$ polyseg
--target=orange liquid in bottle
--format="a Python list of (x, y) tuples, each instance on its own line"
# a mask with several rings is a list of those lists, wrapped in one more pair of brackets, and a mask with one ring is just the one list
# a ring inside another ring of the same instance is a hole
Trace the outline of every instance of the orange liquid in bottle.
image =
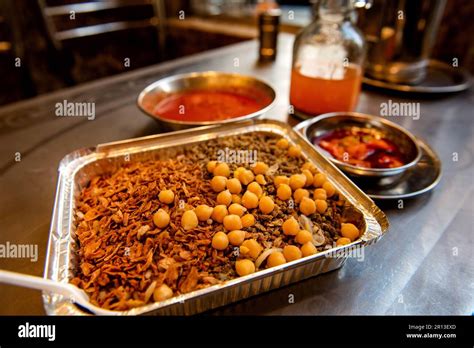
[(305, 76), (296, 67), (292, 71), (290, 93), (290, 102), (295, 109), (311, 115), (315, 115), (329, 112), (344, 111), (353, 111), (357, 104), (361, 86), (362, 68), (355, 66), (349, 66), (344, 68), (344, 75), (342, 79), (329, 79)]

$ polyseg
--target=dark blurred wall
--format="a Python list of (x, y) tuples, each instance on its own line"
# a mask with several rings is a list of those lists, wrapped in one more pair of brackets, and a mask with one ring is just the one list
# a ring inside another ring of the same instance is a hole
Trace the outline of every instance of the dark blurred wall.
[[(0, 39), (10, 42), (11, 48), (8, 52), (0, 52), (0, 74), (9, 81), (8, 87), (0, 87), (0, 104), (3, 104), (103, 77), (112, 75), (160, 62), (157, 34), (155, 27), (134, 29), (63, 41), (60, 48), (55, 47), (47, 31), (41, 10), (36, 0), (0, 0), (0, 18), (3, 18), (3, 26), (0, 26)], [(95, 16), (88, 14), (77, 14), (73, 21), (67, 17), (59, 17), (55, 19), (57, 26), (63, 30), (68, 29), (68, 25), (81, 26), (96, 24), (92, 21), (105, 22), (120, 18), (121, 12), (113, 10), (107, 12), (107, 18), (101, 12)], [(128, 9), (120, 9), (131, 19), (142, 15), (138, 9), (135, 13)], [(53, 4), (65, 3), (67, 1), (57, 1)], [(143, 10), (153, 11), (150, 6)], [(129, 65), (125, 63), (125, 59), (129, 61)]]
[(439, 29), (436, 43), (434, 47), (432, 56), (438, 59), (451, 63), (454, 58), (458, 58), (460, 66), (464, 67), (474, 74), (474, 1), (470, 0), (448, 0), (441, 24)]
[(3, 104), (61, 88), (68, 85), (67, 81), (62, 77), (64, 62), (55, 54), (47, 38), (40, 11), (36, 1), (18, 0), (0, 1), (0, 16), (2, 20), (0, 30), (1, 41), (7, 42), (11, 49), (0, 52), (0, 73), (4, 82), (0, 85), (0, 104)]
[[(256, 36), (256, 31), (247, 35), (238, 34), (237, 23), (231, 20), (219, 24), (227, 27), (227, 31), (210, 30), (195, 24), (209, 20), (194, 18), (188, 0), (166, 0), (166, 14), (169, 19), (166, 25), (166, 52), (159, 52), (156, 31), (145, 29), (113, 33), (90, 38), (76, 39), (65, 43), (61, 49), (57, 51), (49, 38), (37, 0), (0, 0), (0, 72), (4, 83), (0, 85), (0, 105), (23, 99), (69, 86), (153, 64), (159, 63), (164, 55), (168, 60), (253, 38)], [(474, 73), (474, 1), (466, 0), (448, 0), (447, 5), (433, 52), (433, 57), (449, 62), (458, 57), (460, 65)], [(90, 25), (93, 18), (89, 15), (82, 15), (77, 17), (75, 24)], [(76, 2), (80, 0), (49, 0), (56, 4), (67, 2)], [(178, 19), (181, 9), (185, 14), (185, 20)], [(124, 63), (124, 58), (129, 58), (131, 63), (128, 68)], [(121, 13), (108, 13), (108, 20)], [(22, 60), (20, 66), (14, 66), (18, 58)], [(137, 16), (143, 15), (139, 12), (126, 14)], [(68, 25), (67, 21), (63, 21), (63, 25)]]

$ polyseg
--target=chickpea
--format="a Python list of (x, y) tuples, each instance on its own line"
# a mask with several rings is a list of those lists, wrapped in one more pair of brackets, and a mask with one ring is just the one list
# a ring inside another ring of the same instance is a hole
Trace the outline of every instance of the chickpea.
[(311, 186), (313, 182), (313, 175), (310, 171), (305, 169), (305, 170), (302, 171), (302, 173), (306, 178), (305, 186)]
[(161, 228), (167, 227), (170, 221), (170, 217), (168, 213), (164, 210), (163, 209), (159, 209), (158, 211), (154, 213), (153, 217), (153, 221), (156, 226), (156, 227)]
[(245, 276), (255, 272), (255, 267), (254, 263), (250, 260), (246, 259), (242, 260), (237, 260), (235, 265), (236, 271), (239, 276)]
[(316, 208), (318, 212), (318, 213), (323, 214), (327, 209), (328, 205), (326, 201), (324, 200), (317, 200), (315, 201), (316, 205)]
[(245, 172), (246, 169), (243, 167), (238, 167), (234, 172), (234, 178), (237, 178), (238, 179), (240, 174), (244, 172)]
[(292, 191), (289, 185), (285, 184), (280, 184), (277, 189), (277, 197), (282, 200), (287, 200), (291, 198), (292, 192)]
[(309, 170), (313, 176), (317, 173), (317, 170), (314, 164), (310, 162), (305, 162), (301, 169), (304, 170)]
[(182, 214), (181, 223), (182, 227), (186, 230), (190, 230), (197, 227), (198, 225), (198, 219), (194, 211), (192, 210), (187, 210), (189, 211), (185, 211), (183, 215)]
[(240, 217), (242, 217), (247, 210), (246, 208), (239, 204), (235, 203), (234, 203), (229, 206), (228, 210), (230, 214), (236, 215)]
[(276, 176), (274, 179), (274, 185), (277, 189), (280, 184), (284, 184), (289, 185), (289, 178), (285, 176)]
[(215, 233), (212, 239), (212, 247), (215, 249), (220, 250), (224, 250), (228, 247), (229, 243), (229, 240), (227, 235), (223, 232), (219, 232)]
[(316, 206), (315, 202), (311, 199), (306, 197), (303, 197), (300, 203), (300, 204), (299, 208), (302, 213), (307, 216), (312, 214), (316, 212)]
[(244, 246), (240, 246), (239, 251), (240, 249), (240, 254), (242, 255), (246, 255), (248, 254), (250, 250), (249, 248)]
[(289, 143), (287, 139), (282, 138), (277, 141), (276, 146), (281, 149), (287, 149), (289, 147)]
[(167, 204), (170, 204), (174, 202), (174, 195), (173, 191), (169, 190), (161, 190), (158, 197), (160, 202)]
[(297, 247), (293, 245), (286, 245), (283, 250), (283, 254), (287, 262), (293, 261), (301, 258), (302, 257), (302, 253), (300, 249)]
[(294, 236), (300, 231), (300, 227), (298, 221), (293, 217), (291, 217), (285, 221), (282, 226), (283, 232), (286, 235), (290, 235)]
[(211, 188), (212, 188), (214, 192), (220, 192), (224, 190), (225, 190), (226, 186), (227, 178), (223, 176), (214, 176), (211, 180)]
[(230, 176), (230, 170), (228, 165), (226, 164), (228, 163), (220, 163), (218, 164), (217, 164), (213, 172), (214, 175), (217, 176), (222, 176), (226, 177), (226, 178)]
[(301, 250), (300, 248), (303, 257), (306, 257), (317, 253), (317, 249), (316, 248), (312, 242), (308, 242), (303, 245), (302, 244)]
[(241, 219), (242, 225), (245, 228), (253, 226), (255, 223), (255, 217), (251, 214), (247, 214), (243, 216), (242, 217)]
[(254, 174), (264, 174), (266, 173), (268, 169), (268, 165), (263, 162), (256, 162), (252, 169)]
[(216, 168), (217, 164), (217, 161), (209, 161), (207, 164), (207, 170), (209, 173), (213, 173), (215, 168)]
[(309, 191), (305, 189), (300, 188), (294, 191), (293, 197), (296, 203), (300, 203), (303, 198), (309, 198)]
[(352, 241), (356, 240), (359, 236), (359, 230), (354, 224), (350, 223), (342, 223), (341, 226), (341, 235), (344, 237), (348, 238)]
[(316, 187), (322, 187), (322, 185), (326, 182), (327, 178), (325, 174), (321, 173), (318, 173), (314, 175), (313, 181), (313, 185)]
[(253, 193), (258, 197), (260, 198), (262, 196), (263, 192), (263, 190), (260, 185), (256, 182), (253, 182), (248, 185), (247, 190)]
[(219, 193), (216, 198), (216, 202), (221, 205), (225, 205), (227, 206), (231, 204), (232, 200), (232, 196), (228, 189)]
[(325, 190), (321, 188), (318, 188), (314, 190), (313, 198), (316, 200), (325, 200), (327, 199), (327, 195)]
[(266, 185), (267, 183), (265, 178), (264, 175), (260, 174), (258, 174), (257, 176), (256, 174), (255, 180), (258, 184), (262, 185)]
[(260, 211), (265, 214), (268, 214), (272, 212), (275, 206), (275, 205), (271, 197), (265, 196), (260, 199), (259, 206)]
[(289, 147), (288, 152), (288, 156), (293, 157), (299, 157), (301, 154), (301, 147), (298, 145), (293, 145)]
[(331, 197), (332, 196), (336, 193), (336, 189), (332, 183), (328, 181), (327, 181), (323, 184), (322, 188), (326, 191), (327, 197)]
[(351, 239), (344, 237), (339, 238), (336, 242), (336, 245), (339, 246), (346, 245), (351, 243)]
[(263, 249), (263, 247), (254, 239), (248, 239), (243, 242), (241, 247), (245, 247), (249, 249), (248, 253), (246, 255), (250, 256), (251, 258), (255, 259), (259, 256)]
[(244, 242), (245, 236), (245, 231), (239, 230), (235, 230), (233, 231), (232, 231), (227, 234), (230, 244), (232, 244), (234, 246), (239, 246)]
[(213, 211), (213, 208), (207, 205), (198, 205), (194, 210), (199, 221), (206, 221), (210, 218)]
[(225, 229), (229, 231), (236, 230), (238, 230), (242, 228), (242, 224), (239, 216), (238, 215), (230, 214), (232, 215), (228, 215), (223, 218), (223, 224)]
[(295, 237), (295, 241), (300, 244), (303, 245), (308, 242), (311, 242), (313, 238), (312, 234), (309, 231), (305, 230), (300, 230), (296, 236)]
[(253, 181), (254, 180), (254, 176), (253, 172), (249, 170), (246, 170), (240, 173), (239, 174), (238, 178), (243, 185), (247, 185)]
[(306, 181), (306, 177), (302, 174), (295, 174), (291, 176), (289, 180), (289, 186), (293, 189), (291, 190), (295, 190), (299, 188), (303, 188), (305, 185)]
[(273, 267), (278, 266), (282, 264), (286, 263), (285, 257), (284, 257), (283, 253), (279, 252), (274, 252), (268, 256), (267, 263), (267, 267)]
[(223, 222), (224, 217), (228, 215), (228, 211), (226, 206), (224, 205), (218, 205), (213, 208), (213, 213), (212, 211), (211, 218), (215, 221), (221, 223)]
[(153, 298), (155, 302), (163, 301), (168, 299), (172, 297), (173, 296), (173, 292), (172, 289), (165, 284), (162, 284), (162, 285), (155, 289), (153, 293)]
[(237, 194), (232, 194), (232, 203), (239, 204), (241, 204), (241, 196)]
[(228, 179), (226, 185), (228, 190), (233, 194), (238, 194), (241, 192), (242, 188), (241, 182), (236, 178)]
[(257, 207), (258, 205), (258, 197), (253, 192), (247, 191), (246, 191), (242, 197), (242, 204), (248, 209), (252, 209)]

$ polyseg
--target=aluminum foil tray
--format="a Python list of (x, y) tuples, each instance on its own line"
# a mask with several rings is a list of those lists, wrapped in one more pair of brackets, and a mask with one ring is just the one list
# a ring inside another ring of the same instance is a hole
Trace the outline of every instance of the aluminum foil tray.
[[(348, 257), (350, 250), (372, 244), (381, 238), (388, 229), (388, 220), (382, 211), (375, 205), (373, 201), (322, 155), (301, 135), (285, 123), (269, 120), (252, 120), (217, 126), (208, 126), (187, 130), (98, 145), (92, 148), (78, 150), (69, 154), (60, 162), (57, 189), (50, 231), (44, 277), (60, 282), (69, 282), (76, 267), (75, 251), (76, 245), (74, 226), (74, 218), (75, 200), (80, 191), (94, 176), (119, 167), (126, 161), (154, 158), (161, 152), (185, 145), (204, 142), (217, 137), (259, 132), (268, 132), (277, 134), (301, 146), (302, 154), (320, 170), (324, 172), (340, 193), (355, 209), (363, 221), (363, 233), (359, 239), (348, 245), (338, 247), (304, 258), (199, 290), (177, 296), (170, 299), (125, 311), (116, 312), (120, 315), (140, 315), (147, 314), (170, 315), (190, 315), (228, 304), (323, 273), (334, 270), (342, 266)], [(87, 313), (62, 295), (44, 292), (43, 296), (46, 312), (51, 315), (82, 315)]]

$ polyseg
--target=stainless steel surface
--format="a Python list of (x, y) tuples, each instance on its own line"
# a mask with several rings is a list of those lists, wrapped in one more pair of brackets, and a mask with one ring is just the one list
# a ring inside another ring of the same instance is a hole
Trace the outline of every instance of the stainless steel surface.
[[(436, 152), (443, 164), (443, 178), (434, 191), (410, 200), (377, 202), (390, 219), (390, 232), (373, 247), (365, 248), (364, 259), (348, 258), (341, 270), (324, 274), (206, 313), (210, 315), (305, 315), (464, 314), (470, 315), (474, 307), (474, 267), (472, 253), (474, 246), (473, 220), (474, 170), (474, 125), (472, 114), (474, 107), (474, 94), (472, 88), (465, 92), (449, 96), (435, 96), (430, 99), (387, 94), (372, 90), (362, 92), (357, 111), (379, 115), (381, 103), (420, 102), (420, 118), (394, 117), (390, 119), (426, 140)], [(267, 65), (258, 65), (258, 42), (250, 41), (109, 78), (0, 108), (0, 220), (1, 224), (0, 243), (34, 244), (38, 246), (38, 261), (33, 262), (25, 258), (0, 259), (0, 268), (37, 275), (43, 274), (59, 161), (68, 153), (82, 147), (162, 132), (162, 128), (153, 120), (143, 115), (135, 105), (137, 95), (149, 84), (165, 76), (195, 71), (220, 70), (256, 76), (269, 81), (278, 93), (276, 105), (268, 116), (294, 125), (299, 121), (288, 114), (289, 70), (291, 63), (292, 36), (279, 34), (279, 53), (275, 62)], [(0, 314), (45, 314), (41, 293), (21, 288), (0, 285)], [(66, 99), (71, 102), (95, 102), (97, 115), (92, 122), (83, 117), (58, 117), (54, 115), (55, 104)], [(239, 67), (234, 66), (235, 57), (239, 59)], [(14, 160), (17, 153), (21, 156), (19, 161)]]
[(398, 83), (405, 83), (416, 84), (424, 78), (433, 45), (435, 41), (438, 27), (446, 4), (446, 0), (378, 0), (373, 2), (372, 6), (359, 9), (358, 26), (364, 32), (368, 46), (368, 51), (366, 69), (366, 74), (374, 79)]
[(391, 82), (373, 79), (367, 76), (363, 77), (363, 83), (367, 85), (392, 91), (411, 93), (436, 94), (453, 93), (463, 91), (469, 88), (472, 82), (469, 73), (464, 69), (460, 67), (453, 67), (445, 63), (435, 60), (430, 60), (428, 64), (426, 74), (422, 80), (417, 85), (391, 83)]
[[(359, 217), (364, 228), (360, 239), (348, 245), (335, 248), (273, 268), (261, 270), (253, 274), (189, 293), (174, 297), (168, 300), (125, 311), (117, 312), (121, 315), (133, 315), (149, 313), (160, 314), (193, 314), (241, 300), (303, 279), (334, 270), (342, 266), (350, 249), (370, 245), (380, 239), (388, 228), (388, 222), (385, 216), (368, 197), (364, 194), (298, 133), (285, 123), (267, 120), (233, 123), (216, 127), (204, 127), (192, 130), (164, 134), (99, 145), (94, 149), (76, 151), (69, 154), (61, 161), (59, 168), (59, 181), (50, 233), (47, 260), (45, 267), (45, 277), (58, 282), (67, 282), (74, 277), (74, 271), (77, 261), (75, 256), (74, 223), (75, 198), (83, 187), (96, 175), (113, 170), (129, 160), (140, 160), (156, 158), (157, 153), (173, 148), (200, 143), (217, 137), (262, 132), (268, 132), (282, 136), (291, 142), (300, 145), (305, 158), (314, 163), (319, 170), (327, 174), (329, 180), (335, 185), (339, 193), (357, 210), (353, 213)], [(47, 314), (59, 314), (64, 312), (64, 305), (71, 309), (69, 300), (56, 294), (45, 293), (44, 298)]]
[[(143, 112), (171, 129), (176, 130), (198, 126), (222, 124), (260, 117), (272, 108), (275, 102), (276, 96), (275, 90), (268, 84), (256, 78), (239, 74), (213, 71), (196, 72), (171, 76), (159, 80), (146, 87), (139, 95), (137, 101), (138, 106)], [(182, 121), (165, 118), (153, 112), (158, 102), (164, 99), (172, 93), (180, 92), (193, 89), (217, 89), (228, 90), (243, 93), (251, 93), (251, 97), (262, 100), (264, 97), (269, 101), (259, 110), (253, 113), (224, 120), (214, 121)]]
[[(415, 166), (421, 157), (421, 151), (415, 138), (409, 131), (398, 125), (381, 117), (372, 115), (355, 112), (334, 112), (321, 115), (305, 121), (295, 126), (296, 130), (301, 132), (309, 141), (333, 163), (345, 172), (353, 176), (363, 177), (380, 178), (392, 176), (400, 176), (407, 170)], [(349, 127), (370, 128), (381, 132), (385, 138), (389, 139), (398, 146), (402, 154), (404, 154), (407, 160), (406, 164), (402, 166), (394, 168), (368, 168), (352, 165), (334, 158), (332, 155), (314, 143), (314, 139), (339, 128)]]

